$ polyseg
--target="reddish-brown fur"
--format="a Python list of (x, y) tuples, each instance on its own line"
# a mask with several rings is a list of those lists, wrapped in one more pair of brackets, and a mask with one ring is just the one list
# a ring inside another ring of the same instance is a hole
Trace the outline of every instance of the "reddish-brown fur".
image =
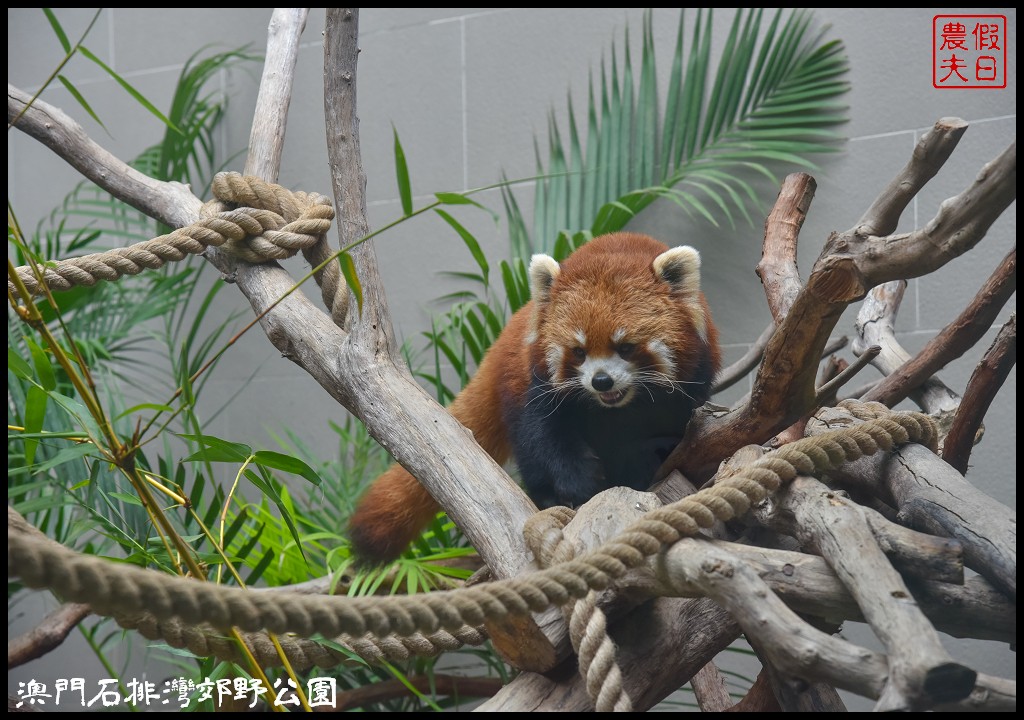
[[(719, 364), (717, 334), (702, 294), (683, 302), (652, 270), (652, 261), (668, 247), (642, 234), (619, 233), (593, 239), (564, 261), (548, 302), (535, 317), (533, 300), (514, 314), (483, 360), (477, 372), (448, 410), (472, 432), (479, 445), (501, 465), (511, 459), (511, 443), (502, 408), (521, 406), (530, 382), (532, 367), (545, 365), (544, 348), (553, 343), (572, 348), (576, 318), (587, 318), (587, 336), (609, 338), (615, 329), (628, 325), (648, 338), (663, 338), (675, 354), (678, 378), (687, 379), (698, 361), (698, 344), (692, 341), (702, 323), (708, 337), (714, 368)], [(401, 466), (394, 464), (372, 484), (349, 523), (349, 535), (359, 558), (382, 563), (396, 558), (431, 520), (440, 508), (427, 491)], [(536, 342), (527, 343), (532, 329), (538, 329)]]

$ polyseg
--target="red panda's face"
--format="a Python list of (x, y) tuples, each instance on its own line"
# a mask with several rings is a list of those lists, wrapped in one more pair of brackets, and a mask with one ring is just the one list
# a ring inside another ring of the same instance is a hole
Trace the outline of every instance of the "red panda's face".
[[(605, 407), (622, 407), (633, 400), (639, 388), (648, 383), (670, 385), (674, 383), (675, 365), (673, 354), (667, 343), (661, 338), (648, 338), (626, 326), (615, 327), (610, 334), (600, 327), (608, 323), (581, 322), (568, 339), (556, 331), (543, 338), (545, 358), (552, 385), (560, 391), (585, 393)], [(615, 318), (601, 318), (614, 324)]]
[(604, 407), (623, 407), (652, 385), (687, 393), (686, 384), (700, 351), (699, 345), (706, 342), (704, 309), (699, 300), (699, 255), (691, 248), (675, 248), (658, 255), (602, 254), (574, 264), (572, 255), (561, 267), (548, 256), (535, 256), (530, 269), (534, 298), (537, 305), (531, 342), (535, 342), (554, 391), (585, 395)]

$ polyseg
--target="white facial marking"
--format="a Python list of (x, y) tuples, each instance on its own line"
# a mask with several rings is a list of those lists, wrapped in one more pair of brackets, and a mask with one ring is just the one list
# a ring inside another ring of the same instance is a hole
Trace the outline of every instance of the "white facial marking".
[(676, 368), (674, 355), (666, 343), (660, 340), (654, 340), (647, 344), (648, 351), (658, 360), (660, 370), (668, 375), (675, 376)]
[(585, 333), (581, 330), (575, 330), (574, 337), (578, 343), (578, 347), (586, 347), (586, 337)]
[(619, 344), (626, 336), (626, 330), (623, 328), (619, 328), (614, 331), (611, 337), (613, 343)]
[(562, 366), (564, 358), (564, 349), (557, 345), (550, 345), (546, 352), (546, 360), (551, 379), (555, 385), (563, 381), (562, 372)]

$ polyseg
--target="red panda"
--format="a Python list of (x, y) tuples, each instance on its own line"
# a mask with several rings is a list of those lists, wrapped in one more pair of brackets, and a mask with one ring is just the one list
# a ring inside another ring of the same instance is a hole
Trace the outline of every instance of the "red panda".
[[(514, 314), (479, 366), (478, 371), (448, 408), (472, 433), (480, 446), (502, 465), (513, 457), (528, 495), (541, 508), (559, 505), (577, 507), (604, 489), (618, 485), (647, 490), (660, 463), (680, 440), (693, 410), (708, 399), (713, 379), (720, 366), (719, 337), (700, 287), (700, 256), (691, 246), (669, 247), (646, 235), (622, 232), (595, 237), (570, 255), (561, 265), (547, 255), (533, 255), (529, 269), (532, 300)], [(427, 491), (401, 466), (394, 464), (370, 486), (349, 522), (348, 532), (357, 559), (378, 563), (394, 560), (429, 523), (440, 508)]]

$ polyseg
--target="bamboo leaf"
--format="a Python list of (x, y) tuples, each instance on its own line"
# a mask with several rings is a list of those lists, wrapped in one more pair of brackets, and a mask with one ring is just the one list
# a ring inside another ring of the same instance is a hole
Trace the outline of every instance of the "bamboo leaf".
[(204, 448), (185, 458), (186, 461), (200, 460), (214, 462), (244, 462), (253, 455), (252, 449), (245, 444), (232, 442), (207, 434), (180, 434), (183, 439), (198, 443)]
[(70, 53), (72, 50), (71, 44), (61, 25), (50, 8), (42, 8), (43, 11), (49, 23), (57, 36), (60, 43), (65, 53)]
[(489, 275), (489, 265), (485, 255), (475, 237), (450, 214), (440, 209), (435, 209), (436, 213), (455, 230), (469, 250), (481, 271), (486, 283), (486, 279)]
[(413, 211), (413, 203), (410, 178), (405, 154), (400, 141), (397, 130), (393, 125), (394, 148), (396, 175), (400, 199), (404, 215), (409, 216)]
[(298, 458), (273, 451), (261, 450), (253, 454), (253, 463), (266, 467), (285, 471), (302, 477), (318, 488), (323, 482), (318, 474), (308, 465)]
[(79, 90), (63, 75), (58, 75), (57, 78), (65, 88), (75, 99), (84, 110), (106, 131), (107, 128)]
[(138, 91), (135, 88), (84, 46), (79, 45), (78, 51), (100, 67), (109, 75), (141, 105), (148, 111), (169, 127), (180, 133), (182, 132), (162, 113)]
[(46, 351), (41, 347), (32, 339), (26, 337), (25, 340), (29, 348), (40, 386), (47, 391), (51, 391), (55, 389), (57, 385), (52, 365)]
[(348, 286), (352, 291), (356, 298), (358, 311), (361, 315), (363, 304), (363, 296), (362, 287), (355, 266), (354, 261), (348, 252), (341, 252), (338, 257), (338, 261), (342, 274), (345, 279)]

